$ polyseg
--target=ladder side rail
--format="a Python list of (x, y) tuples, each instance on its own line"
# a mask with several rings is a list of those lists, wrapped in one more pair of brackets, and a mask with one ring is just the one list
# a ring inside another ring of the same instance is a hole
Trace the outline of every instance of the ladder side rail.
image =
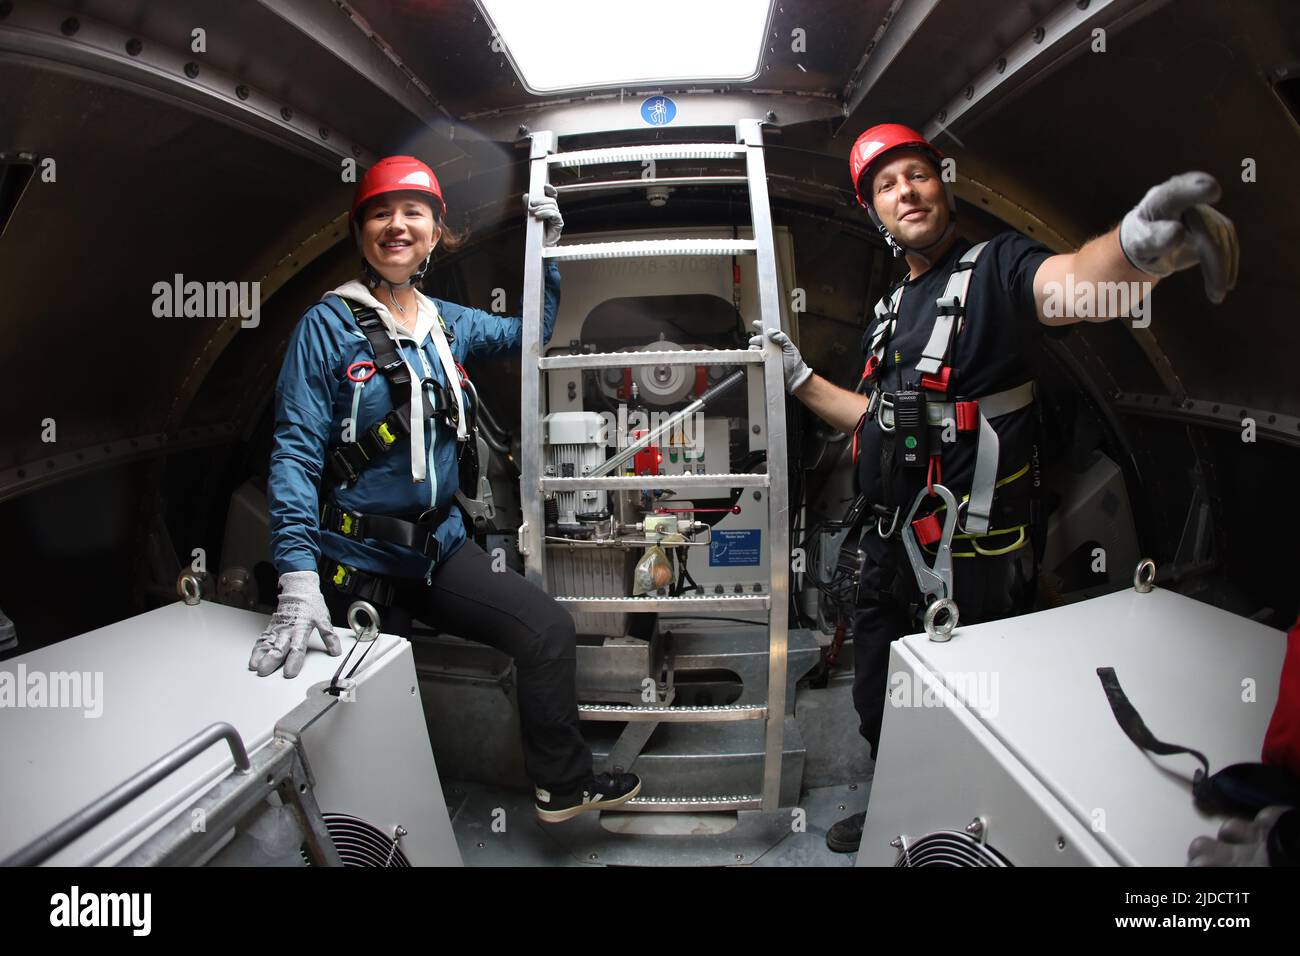
[[(769, 539), (770, 551), (769, 662), (762, 808), (768, 812), (779, 809), (788, 664), (789, 514), (784, 381), (779, 348), (770, 341), (765, 344), (764, 391), (766, 405)], [(737, 125), (737, 139), (745, 144), (753, 237), (757, 244), (757, 283), (763, 327), (781, 327), (781, 294), (767, 184), (760, 120), (741, 120)]]
[[(521, 355), (521, 461), (520, 498), (522, 523), (519, 532), (519, 550), (524, 559), (525, 579), (546, 591), (543, 503), (541, 487), (542, 465), (541, 431), (542, 427), (542, 374), (540, 361), (543, 344), (543, 253), (544, 223), (529, 215), (526, 224)], [(548, 181), (548, 157), (555, 145), (552, 131), (536, 131), (530, 137), (529, 196), (541, 196)]]

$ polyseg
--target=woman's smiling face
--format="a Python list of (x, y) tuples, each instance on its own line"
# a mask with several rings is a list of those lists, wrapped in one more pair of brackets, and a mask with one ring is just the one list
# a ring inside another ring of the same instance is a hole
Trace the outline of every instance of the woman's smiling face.
[(373, 268), (391, 283), (401, 284), (416, 272), (435, 246), (441, 235), (441, 226), (436, 223), (432, 205), (423, 194), (396, 192), (382, 195), (367, 203), (361, 213), (361, 233), (363, 253)]

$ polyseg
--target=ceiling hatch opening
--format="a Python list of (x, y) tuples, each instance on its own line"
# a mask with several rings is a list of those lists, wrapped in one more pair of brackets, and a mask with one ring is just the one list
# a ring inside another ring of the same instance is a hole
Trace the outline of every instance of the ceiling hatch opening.
[(493, 33), (493, 46), (505, 53), (528, 91), (543, 94), (607, 87), (624, 87), (721, 81), (735, 82), (756, 79), (760, 71), (763, 44), (774, 5), (773, 0), (729, 0), (725, 3), (701, 3), (696, 0), (663, 0), (650, 6), (639, 0), (477, 0)]

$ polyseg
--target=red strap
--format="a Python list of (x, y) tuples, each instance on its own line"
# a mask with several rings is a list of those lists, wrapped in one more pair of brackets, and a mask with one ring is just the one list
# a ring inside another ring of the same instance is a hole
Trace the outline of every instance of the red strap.
[(960, 401), (956, 403), (957, 431), (970, 431), (977, 430), (979, 426), (979, 414), (978, 401)]
[(929, 494), (933, 497), (934, 493), (933, 487), (936, 477), (939, 484), (942, 484), (941, 468), (939, 456), (935, 455), (931, 455), (929, 464), (927, 470), (927, 489)]
[(926, 546), (933, 544), (942, 537), (942, 526), (936, 514), (932, 514), (923, 518), (917, 519), (912, 522), (912, 527), (918, 541), (921, 545)]
[(455, 367), (457, 368), (460, 379), (462, 385), (468, 382), (468, 376), (463, 367), (460, 363), (454, 362)]
[(870, 379), (875, 373), (879, 364), (879, 360), (876, 355), (872, 354), (866, 361), (862, 377), (864, 381)]
[(1282, 767), (1296, 775), (1300, 775), (1300, 620), (1296, 621), (1286, 640), (1286, 648), (1282, 665), (1277, 702), (1266, 731), (1261, 757), (1264, 763)]
[(942, 392), (948, 391), (948, 384), (951, 371), (951, 367), (946, 365), (942, 367), (937, 375), (923, 374), (921, 378), (921, 386), (926, 389)]

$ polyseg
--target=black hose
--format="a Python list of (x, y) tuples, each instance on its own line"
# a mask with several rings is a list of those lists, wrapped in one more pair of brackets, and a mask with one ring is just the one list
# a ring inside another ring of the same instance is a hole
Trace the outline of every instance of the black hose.
[(485, 439), (493, 449), (503, 454), (509, 454), (509, 441), (511, 434), (501, 427), (486, 405), (482, 401), (474, 385), (466, 378), (465, 385), (471, 396), (476, 415), (481, 417)]

